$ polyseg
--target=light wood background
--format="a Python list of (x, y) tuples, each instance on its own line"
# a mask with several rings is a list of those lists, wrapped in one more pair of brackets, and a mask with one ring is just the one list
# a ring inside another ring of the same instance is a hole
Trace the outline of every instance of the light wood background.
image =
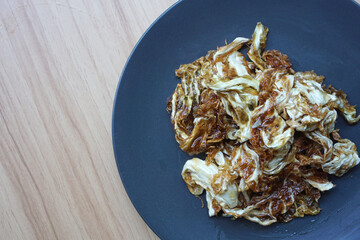
[(110, 0), (104, 1), (90, 0), (0, 0), (0, 239), (157, 239), (156, 235), (147, 227), (130, 202), (120, 180), (113, 155), (111, 135), (111, 121), (113, 100), (121, 71), (132, 49), (142, 34), (159, 15), (175, 2), (175, 0)]
[(129, 55), (134, 46), (143, 33), (160, 14), (173, 4), (176, 0), (105, 0), (0, 0), (0, 239), (157, 239), (156, 235), (145, 224), (132, 205), (124, 189), (119, 176), (113, 154), (111, 134), (111, 125), (113, 101), (120, 74)]

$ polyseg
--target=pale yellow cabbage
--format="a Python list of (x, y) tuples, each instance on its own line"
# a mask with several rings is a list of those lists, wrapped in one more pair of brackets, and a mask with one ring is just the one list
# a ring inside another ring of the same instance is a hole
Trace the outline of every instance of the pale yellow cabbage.
[[(175, 74), (181, 79), (168, 103), (168, 107), (177, 140), (181, 149), (190, 154), (207, 153), (206, 161), (196, 158), (189, 159), (183, 167), (182, 176), (192, 194), (197, 196), (206, 191), (206, 198), (209, 216), (221, 215), (236, 218), (242, 217), (263, 225), (268, 225), (278, 221), (287, 222), (296, 217), (302, 217), (307, 214), (315, 215), (320, 212), (318, 201), (321, 192), (329, 190), (336, 186), (327, 179), (328, 174), (341, 176), (360, 162), (355, 144), (347, 139), (341, 139), (338, 130), (334, 130), (338, 110), (351, 125), (359, 121), (355, 108), (348, 103), (345, 93), (330, 86), (326, 88), (323, 84), (324, 77), (311, 72), (295, 72), (288, 57), (277, 50), (264, 51), (268, 29), (258, 22), (251, 39), (239, 37), (229, 44), (212, 51), (192, 63), (181, 65)], [(250, 44), (248, 54), (250, 61), (238, 51), (246, 44)]]

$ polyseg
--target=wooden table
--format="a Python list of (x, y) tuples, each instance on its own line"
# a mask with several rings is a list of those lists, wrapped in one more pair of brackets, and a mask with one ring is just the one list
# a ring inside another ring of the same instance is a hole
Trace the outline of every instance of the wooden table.
[(0, 239), (157, 239), (156, 235), (145, 224), (132, 205), (121, 183), (114, 159), (111, 138), (111, 128), (112, 106), (118, 80), (124, 65), (132, 49), (142, 34), (159, 15), (175, 2), (175, 0), (111, 0), (107, 1), (85, 0), (2, 0), (0, 4), (0, 197)]

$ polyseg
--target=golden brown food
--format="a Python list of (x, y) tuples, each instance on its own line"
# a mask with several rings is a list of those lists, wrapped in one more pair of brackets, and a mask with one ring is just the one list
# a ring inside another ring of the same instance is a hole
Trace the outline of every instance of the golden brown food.
[[(201, 195), (205, 189), (209, 216), (221, 215), (236, 218), (242, 217), (263, 225), (268, 225), (278, 221), (287, 222), (297, 217), (302, 217), (307, 214), (315, 215), (320, 212), (318, 201), (322, 192), (335, 187), (328, 179), (328, 174), (341, 176), (360, 162), (355, 144), (349, 140), (341, 138), (338, 130), (334, 129), (338, 110), (350, 124), (358, 123), (360, 116), (356, 117), (355, 107), (350, 105), (342, 91), (323, 85), (324, 77), (311, 72), (295, 72), (288, 56), (277, 50), (264, 51), (268, 29), (258, 22), (251, 39), (239, 37), (229, 44), (207, 54), (192, 63), (181, 65), (175, 74), (181, 79), (168, 103), (167, 109), (170, 113), (176, 139), (181, 149), (191, 155), (201, 153), (207, 153), (206, 159), (193, 158), (186, 162), (182, 171), (182, 176), (192, 194)], [(249, 44), (248, 60), (239, 51), (245, 44)]]

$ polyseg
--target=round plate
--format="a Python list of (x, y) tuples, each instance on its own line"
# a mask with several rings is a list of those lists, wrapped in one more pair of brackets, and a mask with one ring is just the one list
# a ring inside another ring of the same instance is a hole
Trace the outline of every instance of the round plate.
[[(325, 84), (330, 84), (345, 91), (351, 104), (360, 104), (360, 8), (358, 4), (349, 0), (304, 1), (216, 0), (184, 0), (173, 6), (152, 25), (139, 42), (128, 60), (120, 81), (114, 104), (113, 115), (113, 145), (118, 169), (123, 183), (132, 202), (141, 216), (161, 239), (275, 239), (301, 239), (305, 238), (328, 239), (360, 239), (360, 167), (356, 167), (341, 178), (332, 178), (337, 187), (323, 194), (319, 204), (322, 209), (320, 215), (294, 219), (288, 223), (278, 223), (265, 227), (244, 219), (234, 220), (222, 217), (208, 217), (207, 208), (201, 208), (201, 201), (190, 193), (180, 174), (185, 161), (191, 157), (181, 151), (175, 139), (169, 115), (165, 110), (168, 97), (172, 94), (178, 81), (173, 72), (182, 64), (191, 62), (222, 45), (226, 39), (230, 43), (236, 36), (251, 37), (256, 24), (259, 20), (270, 29), (266, 49), (277, 49), (289, 56), (296, 71), (313, 70), (317, 73), (326, 76)], [(341, 129), (342, 137), (351, 139), (360, 147), (359, 126), (349, 126), (339, 117), (337, 127)]]

